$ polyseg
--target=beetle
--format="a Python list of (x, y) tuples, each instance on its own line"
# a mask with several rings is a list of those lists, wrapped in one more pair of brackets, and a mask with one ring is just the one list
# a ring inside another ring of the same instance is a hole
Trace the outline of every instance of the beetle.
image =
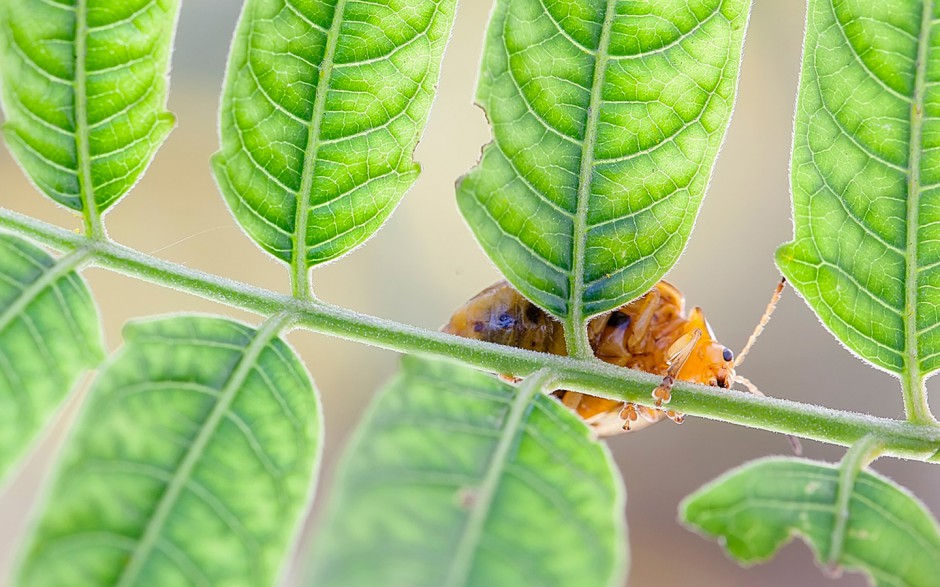
[[(785, 280), (781, 278), (764, 314), (742, 350), (737, 356), (727, 347), (718, 342), (701, 309), (697, 306), (687, 315), (685, 309), (685, 298), (678, 288), (663, 280), (641, 297), (612, 311), (595, 317), (588, 324), (588, 336), (596, 357), (608, 363), (663, 376), (663, 382), (652, 392), (655, 408), (598, 397), (574, 391), (559, 390), (553, 394), (575, 412), (601, 436), (608, 436), (642, 428), (667, 418), (681, 424), (685, 416), (661, 406), (669, 402), (672, 385), (679, 380), (730, 389), (736, 383), (741, 383), (752, 393), (764, 395), (749, 381), (735, 372), (767, 323), (783, 291)], [(485, 289), (456, 310), (442, 331), (460, 336), (540, 352), (567, 355), (562, 324), (520, 294), (503, 280)], [(795, 438), (790, 438), (796, 451)]]

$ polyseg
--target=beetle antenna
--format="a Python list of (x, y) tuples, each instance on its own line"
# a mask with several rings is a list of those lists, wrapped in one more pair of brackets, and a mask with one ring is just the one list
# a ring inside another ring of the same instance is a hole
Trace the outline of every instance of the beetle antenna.
[(783, 292), (786, 282), (785, 277), (782, 277), (775, 289), (770, 301), (767, 306), (762, 317), (747, 341), (744, 347), (736, 357), (734, 361), (734, 366), (737, 367), (742, 364), (746, 356), (769, 321)]

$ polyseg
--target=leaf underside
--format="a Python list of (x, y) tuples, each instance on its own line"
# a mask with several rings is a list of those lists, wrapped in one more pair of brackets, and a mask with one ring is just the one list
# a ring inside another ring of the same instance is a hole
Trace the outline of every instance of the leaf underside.
[(485, 251), (518, 290), (557, 317), (588, 316), (611, 310), (646, 292), (674, 265), (686, 244), (731, 115), (749, 6), (749, 0), (669, 0), (653, 2), (606, 0), (498, 0), (489, 26), (477, 97), (491, 122), (494, 141), (485, 148), (481, 163), (458, 184), (458, 205)]
[(937, 26), (940, 9), (931, 2), (891, 1), (874, 2), (810, 0), (802, 74), (796, 115), (791, 179), (795, 229), (794, 240), (777, 251), (777, 264), (831, 331), (850, 349), (875, 365), (892, 372), (929, 374), (940, 368), (940, 308), (935, 299), (940, 280), (940, 72), (940, 37)]
[(274, 584), (289, 549), (298, 520), (305, 511), (319, 455), (319, 408), (309, 376), (291, 349), (272, 332), (258, 331), (230, 320), (208, 317), (180, 316), (128, 324), (123, 347), (95, 383), (57, 472), (57, 476), (21, 566), (17, 585), (99, 586), (104, 585), (198, 585), (261, 586)]
[[(313, 552), (313, 572), (307, 584), (328, 587), (339, 586), (436, 587), (526, 585), (622, 585), (626, 546), (621, 482), (606, 447), (593, 440), (584, 424), (557, 402), (541, 394), (527, 409), (518, 429), (505, 431), (515, 389), (490, 375), (445, 363), (408, 358), (401, 373), (389, 384), (369, 410), (345, 456)], [(502, 466), (490, 507), (486, 507), (485, 473), (495, 466)], [(512, 434), (511, 450), (505, 463), (494, 462), (501, 433)], [(470, 517), (483, 515), (482, 531), (475, 535)]]
[(83, 372), (97, 365), (104, 357), (103, 342), (97, 308), (85, 283), (68, 262), (58, 262), (41, 250), (19, 238), (0, 233), (0, 481), (6, 475), (43, 428), (47, 425)]
[[(828, 560), (835, 518), (839, 472), (836, 466), (800, 459), (771, 458), (752, 462), (725, 475), (686, 498), (681, 507), (681, 518), (701, 533), (717, 538), (734, 558), (745, 565), (768, 560), (796, 534), (807, 542), (819, 560)], [(879, 586), (930, 587), (936, 585), (940, 570), (940, 531), (935, 520), (919, 501), (902, 488), (885, 478), (869, 472), (861, 472), (856, 480), (849, 504), (849, 518), (839, 564), (843, 568), (864, 572)]]
[(140, 178), (176, 121), (165, 109), (170, 48), (179, 8), (179, 0), (84, 0), (39, 1), (31, 0), (3, 0), (0, 4), (0, 85), (5, 116), (4, 136), (13, 155), (41, 191), (62, 205), (82, 212), (92, 197), (100, 213), (129, 191)]
[(309, 3), (290, 0), (248, 0), (245, 4), (231, 52), (221, 111), (221, 150), (213, 159), (214, 174), (236, 219), (264, 250), (289, 263), (295, 254), (305, 256), (307, 267), (337, 258), (368, 239), (381, 226), (420, 173), (411, 155), (423, 132), (435, 92), (443, 50), (453, 22), (456, 0), (329, 0)]

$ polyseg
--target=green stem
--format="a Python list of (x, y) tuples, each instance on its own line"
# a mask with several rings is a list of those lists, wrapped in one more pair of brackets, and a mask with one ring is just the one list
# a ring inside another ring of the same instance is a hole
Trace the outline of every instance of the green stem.
[[(597, 396), (649, 405), (651, 391), (662, 379), (647, 373), (618, 367), (600, 361), (550, 355), (453, 336), (359, 313), (314, 300), (301, 300), (157, 259), (113, 242), (94, 240), (7, 210), (0, 209), (0, 226), (32, 238), (41, 243), (63, 251), (84, 249), (90, 252), (88, 262), (149, 281), (183, 290), (224, 304), (268, 316), (281, 312), (289, 312), (298, 324), (315, 331), (396, 351), (458, 360), (471, 366), (494, 372), (526, 376), (547, 367), (557, 375), (559, 388), (578, 390)], [(940, 426), (893, 420), (779, 399), (762, 397), (678, 381), (673, 389), (670, 407), (683, 413), (850, 447), (869, 434), (875, 434), (885, 440), (885, 454), (926, 461), (940, 461)]]
[(927, 395), (925, 381), (917, 366), (908, 363), (908, 372), (902, 378), (902, 391), (907, 419), (912, 422), (920, 424), (937, 424), (937, 421), (932, 414), (927, 403)]
[(858, 474), (881, 454), (884, 444), (880, 438), (874, 435), (870, 435), (863, 438), (849, 449), (839, 466), (839, 478), (836, 501), (835, 519), (830, 542), (830, 547), (827, 562), (831, 571), (835, 571), (842, 554), (846, 530), (849, 518), (849, 505)]
[(571, 357), (583, 360), (591, 360), (595, 357), (588, 337), (586, 324), (573, 314), (570, 319), (565, 321), (563, 325), (568, 355)]

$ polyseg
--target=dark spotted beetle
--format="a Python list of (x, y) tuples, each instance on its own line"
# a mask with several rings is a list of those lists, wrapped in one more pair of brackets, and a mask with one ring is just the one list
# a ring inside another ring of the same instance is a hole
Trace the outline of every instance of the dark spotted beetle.
[[(761, 394), (747, 379), (736, 374), (736, 370), (767, 323), (786, 283), (781, 279), (760, 322), (738, 356), (717, 341), (700, 308), (696, 307), (686, 316), (684, 296), (676, 287), (663, 280), (645, 295), (613, 311), (596, 317), (589, 322), (588, 334), (595, 355), (605, 362), (663, 376), (663, 383), (653, 390), (654, 408), (564, 390), (555, 391), (554, 395), (578, 414), (603, 437), (642, 428), (666, 418), (681, 423), (685, 416), (660, 406), (669, 401), (671, 388), (675, 379), (729, 389), (736, 383), (740, 383), (753, 393)], [(503, 281), (483, 290), (455, 312), (443, 330), (456, 335), (536, 351), (564, 355), (566, 350), (562, 325)]]

